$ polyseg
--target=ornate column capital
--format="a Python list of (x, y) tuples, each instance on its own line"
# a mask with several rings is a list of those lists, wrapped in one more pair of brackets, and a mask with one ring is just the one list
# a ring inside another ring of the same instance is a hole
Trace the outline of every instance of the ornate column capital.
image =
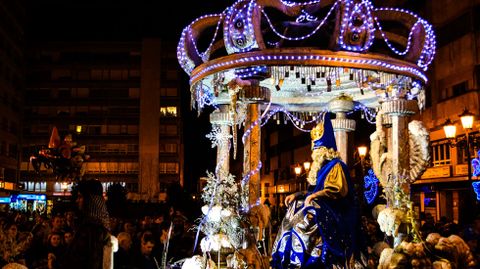
[(393, 100), (389, 100), (382, 103), (382, 109), (386, 115), (391, 115), (406, 116), (415, 114), (418, 110), (417, 102), (415, 100), (397, 99), (391, 99)]
[(387, 128), (391, 128), (392, 126), (392, 119), (390, 115), (387, 114), (383, 114), (381, 115), (382, 119), (382, 123), (383, 127)]
[(270, 100), (270, 89), (266, 87), (255, 85), (251, 85), (253, 86), (244, 86), (240, 92), (239, 90), (239, 100), (249, 103), (268, 103)]
[(355, 120), (345, 118), (342, 118), (338, 119), (333, 119), (331, 120), (332, 124), (332, 126), (335, 132), (338, 131), (344, 131), (349, 132), (354, 131), (356, 127), (356, 123)]
[(353, 99), (349, 96), (346, 95), (342, 93), (337, 97), (331, 100), (328, 104), (329, 111), (333, 113), (345, 113), (353, 110), (354, 106)]
[(228, 112), (222, 112), (217, 110), (217, 111), (212, 112), (210, 115), (210, 123), (213, 125), (229, 125), (229, 126), (233, 125), (233, 118), (232, 118), (230, 113)]

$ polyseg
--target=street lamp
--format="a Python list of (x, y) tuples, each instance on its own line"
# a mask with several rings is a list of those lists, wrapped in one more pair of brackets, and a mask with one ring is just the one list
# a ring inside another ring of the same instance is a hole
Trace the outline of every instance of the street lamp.
[(297, 165), (294, 169), (294, 171), (297, 177), (301, 174), (302, 170), (301, 166), (299, 165)]
[(311, 162), (307, 161), (306, 160), (303, 164), (303, 168), (304, 166), (305, 171), (309, 171), (311, 166)]
[(365, 163), (365, 159), (367, 154), (368, 148), (365, 146), (358, 146), (357, 149), (358, 157), (361, 159), (354, 165), (358, 165), (356, 164), (360, 163), (362, 170), (362, 177), (364, 173), (365, 175), (365, 166), (369, 164)]
[(461, 120), (462, 126), (465, 131), (465, 137), (456, 138), (456, 127), (454, 123), (449, 119), (447, 119), (443, 126), (446, 138), (448, 138), (450, 143), (449, 143), (451, 147), (458, 147), (466, 150), (467, 156), (468, 181), (471, 181), (472, 173), (471, 157), (470, 152), (470, 147), (474, 146), (475, 142), (471, 144), (470, 135), (470, 131), (472, 130), (474, 119), (474, 114), (470, 112), (465, 108), (463, 112), (459, 116)]
[(365, 146), (360, 146), (357, 148), (360, 158), (363, 158), (361, 159), (365, 158), (367, 151), (367, 147)]

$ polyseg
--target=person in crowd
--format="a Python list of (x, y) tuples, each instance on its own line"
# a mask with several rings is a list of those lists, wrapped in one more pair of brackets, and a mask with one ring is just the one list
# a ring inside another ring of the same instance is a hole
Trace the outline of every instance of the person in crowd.
[(73, 232), (75, 229), (75, 215), (74, 211), (70, 210), (66, 212), (65, 213), (65, 221), (64, 225), (66, 229), (71, 229)]
[(60, 263), (61, 268), (74, 269), (82, 269), (86, 268), (93, 269), (100, 269), (104, 268), (104, 257), (107, 263), (110, 257), (104, 256), (104, 249), (111, 247), (111, 236), (109, 232), (109, 217), (103, 194), (103, 188), (101, 184), (98, 180), (85, 180), (78, 183), (77, 204), (80, 211), (80, 220), (74, 236), (73, 240), (68, 247), (62, 261)]
[(336, 143), (330, 118), (326, 113), (323, 118), (311, 132), (312, 142), (312, 158), (313, 162), (307, 179), (311, 186), (309, 193), (297, 193), (286, 197), (285, 203), (288, 207), (287, 212), (275, 241), (272, 254), (272, 268), (276, 269), (299, 268), (320, 268), (336, 266), (343, 269), (346, 265), (354, 267), (353, 262), (360, 260), (360, 246), (359, 242), (360, 220), (357, 216), (355, 204), (354, 193), (347, 166), (342, 162), (336, 149)]
[(36, 215), (35, 222), (31, 231), (33, 235), (32, 246), (27, 251), (27, 255), (28, 263), (29, 267), (36, 268), (38, 265), (44, 258), (44, 247), (47, 242), (50, 231), (50, 222), (46, 215)]
[(123, 225), (123, 229), (122, 232), (126, 232), (130, 234), (131, 238), (134, 238), (136, 234), (136, 228), (132, 221), (128, 220), (126, 220)]
[(38, 254), (38, 259), (32, 264), (32, 268), (39, 269), (56, 269), (60, 267), (58, 261), (62, 258), (64, 254), (64, 250), (62, 236), (61, 232), (51, 232), (48, 237), (47, 243), (42, 249), (37, 251), (41, 252), (41, 254)]
[(149, 230), (151, 230), (152, 226), (152, 218), (149, 216), (144, 216), (140, 223), (140, 231)]
[(30, 233), (25, 236), (21, 236), (18, 230), (18, 226), (13, 222), (6, 222), (3, 227), (3, 229), (0, 233), (0, 253), (1, 257), (6, 264), (10, 262), (18, 262), (24, 264), (26, 263), (24, 255), (26, 251), (31, 245), (32, 237)]
[(110, 219), (110, 227), (109, 229), (112, 234), (117, 234), (121, 231), (119, 231), (120, 221), (118, 218), (112, 217)]
[(470, 249), (470, 250), (478, 262), (480, 262), (480, 215), (477, 215), (474, 220), (472, 225), (466, 229), (465, 228), (464, 234), (464, 238), (465, 242), (469, 245)]
[(51, 222), (51, 233), (63, 233), (64, 225), (64, 220), (62, 216), (61, 215), (57, 215), (55, 216), (54, 216)]
[(51, 253), (57, 257), (63, 256), (64, 247), (62, 238), (62, 234), (58, 232), (52, 232), (49, 236), (48, 242), (47, 249), (46, 249), (48, 253)]
[[(169, 239), (169, 234), (170, 228), (172, 223), (163, 222), (158, 228), (157, 232), (158, 236), (157, 244), (155, 246), (153, 252), (155, 256), (159, 258), (159, 262), (168, 262), (172, 257), (172, 252), (176, 251), (172, 249), (176, 247), (174, 242), (173, 244), (173, 239)], [(169, 245), (167, 253), (166, 250), (167, 244)]]
[(150, 234), (146, 234), (148, 235), (143, 236), (141, 240), (140, 247), (136, 252), (133, 259), (133, 264), (135, 269), (156, 269), (161, 268), (161, 264), (159, 259), (153, 255), (153, 250), (156, 243), (154, 237)]
[(426, 213), (425, 216), (425, 221), (421, 227), (420, 230), (421, 233), (423, 238), (425, 238), (431, 233), (436, 232), (435, 227), (435, 222), (434, 218), (430, 213)]
[(67, 228), (64, 230), (63, 239), (65, 246), (69, 246), (73, 240), (74, 236), (74, 233), (72, 229), (68, 228)]
[(127, 269), (132, 267), (131, 263), (131, 259), (130, 250), (132, 243), (131, 235), (125, 232), (120, 232), (117, 236), (119, 247), (118, 251), (114, 254), (114, 269)]

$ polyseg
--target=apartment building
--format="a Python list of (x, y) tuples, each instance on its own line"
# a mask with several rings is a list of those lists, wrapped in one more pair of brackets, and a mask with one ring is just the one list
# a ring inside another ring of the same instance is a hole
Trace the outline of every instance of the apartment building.
[(86, 145), (86, 154), (92, 156), (87, 163), (84, 178), (99, 178), (106, 188), (111, 183), (121, 183), (133, 194), (132, 199), (153, 200), (162, 199), (162, 194), (169, 184), (178, 183), (183, 184), (183, 130), (180, 105), (181, 97), (179, 89), (179, 73), (175, 57), (175, 45), (154, 38), (137, 41), (121, 42), (117, 41), (71, 42), (39, 42), (30, 44), (28, 49), (27, 86), (25, 97), (25, 121), (23, 130), (22, 179), (26, 191), (42, 192), (51, 195), (66, 195), (71, 186), (71, 182), (58, 182), (52, 173), (44, 169), (39, 174), (34, 172), (29, 162), (29, 156), (48, 144), (52, 129), (56, 126), (61, 137), (70, 134), (77, 145)]
[(0, 189), (12, 190), (16, 188), (16, 182), (18, 178), (19, 164), (18, 159), (21, 140), (20, 134), (22, 126), (22, 112), (21, 108), (23, 101), (25, 72), (24, 69), (24, 52), (23, 50), (25, 42), (24, 32), (25, 12), (23, 1), (0, 1)]
[(447, 139), (443, 128), (445, 121), (449, 118), (456, 126), (457, 141), (465, 138), (465, 131), (462, 126), (459, 116), (465, 108), (475, 115), (475, 121), (469, 137), (472, 142), (478, 140), (480, 108), (480, 57), (480, 1), (451, 1), (441, 0), (437, 1), (427, 1), (426, 8), (428, 20), (433, 23), (437, 36), (437, 51), (434, 62), (429, 75), (429, 89), (427, 97), (427, 109), (417, 117), (422, 120), (429, 129), (432, 149), (432, 166), (412, 187), (412, 194), (414, 199), (420, 206), (420, 212), (432, 214), (437, 221), (444, 216), (451, 220), (462, 223), (470, 222), (475, 215), (472, 211), (476, 198), (471, 182), (477, 180), (474, 176), (469, 181), (467, 156), (477, 158), (478, 143), (471, 143), (470, 152), (458, 143), (455, 148), (451, 140)]

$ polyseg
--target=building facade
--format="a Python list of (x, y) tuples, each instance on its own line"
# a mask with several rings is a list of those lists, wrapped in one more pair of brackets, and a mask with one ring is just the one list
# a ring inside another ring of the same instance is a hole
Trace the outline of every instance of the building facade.
[(465, 1), (455, 2), (444, 0), (439, 1), (428, 1), (426, 9), (427, 14), (437, 33), (437, 51), (433, 67), (429, 76), (429, 87), (426, 110), (418, 116), (426, 125), (429, 130), (432, 149), (432, 167), (412, 186), (414, 199), (420, 206), (420, 211), (431, 214), (437, 220), (443, 217), (462, 223), (469, 223), (475, 215), (472, 211), (476, 199), (468, 175), (467, 154), (470, 154), (472, 158), (478, 157), (474, 146), (468, 153), (463, 147), (451, 147), (452, 142), (445, 138), (443, 126), (448, 117), (456, 124), (458, 138), (465, 138), (465, 131), (462, 127), (459, 116), (465, 108), (477, 116), (470, 134), (472, 140), (478, 136), (479, 124), (480, 96), (479, 92), (480, 76), (480, 34), (480, 1)]
[(11, 190), (16, 189), (16, 182), (18, 178), (19, 164), (18, 160), (21, 140), (20, 132), (22, 124), (21, 117), (22, 113), (21, 108), (23, 102), (24, 84), (25, 75), (24, 66), (24, 33), (25, 11), (22, 1), (0, 1), (0, 108), (0, 189), (4, 189)]
[(122, 183), (132, 194), (131, 199), (152, 200), (162, 199), (167, 185), (175, 183), (183, 184), (183, 132), (180, 109), (180, 95), (174, 45), (155, 39), (144, 39), (139, 42), (48, 42), (32, 43), (28, 49), (27, 86), (25, 97), (25, 116), (23, 150), (21, 168), (22, 172), (21, 181), (24, 185), (25, 190), (46, 193), (50, 195), (67, 195), (71, 185), (69, 181), (59, 182), (50, 172), (43, 168), (39, 174), (34, 172), (28, 158), (42, 147), (48, 145), (52, 129), (56, 127), (62, 139), (70, 133), (75, 143), (86, 146), (86, 154), (90, 155), (83, 178), (99, 178), (106, 188), (110, 183)]
[[(277, 209), (281, 206), (287, 195), (300, 191), (306, 190), (306, 172), (303, 167), (303, 163), (307, 161), (311, 163), (310, 135), (300, 131), (292, 126), (291, 123), (284, 124), (283, 122), (277, 123), (271, 122), (262, 129), (262, 163), (264, 164), (261, 177), (261, 203), (269, 203)], [(295, 167), (299, 166), (303, 169), (299, 175), (295, 174)]]

